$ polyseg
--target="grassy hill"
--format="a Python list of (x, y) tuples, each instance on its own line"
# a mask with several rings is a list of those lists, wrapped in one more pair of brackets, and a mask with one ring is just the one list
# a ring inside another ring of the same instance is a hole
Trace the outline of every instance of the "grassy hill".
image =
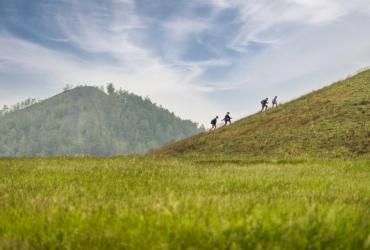
[(182, 120), (168, 111), (154, 104), (148, 99), (144, 99), (136, 95), (121, 91), (112, 91), (109, 95), (96, 87), (78, 87), (23, 109), (11, 112), (0, 116), (0, 156), (41, 156), (64, 155), (94, 155), (105, 156), (130, 153), (140, 153), (176, 140), (190, 136), (201, 131), (194, 122)]
[(338, 82), (273, 109), (247, 117), (226, 128), (220, 128), (213, 132), (206, 132), (153, 151), (154, 155), (168, 155), (166, 156), (193, 154), (214, 155), (219, 154), (224, 155), (239, 154), (251, 156), (312, 156), (335, 157), (370, 156), (370, 69), (345, 80)]

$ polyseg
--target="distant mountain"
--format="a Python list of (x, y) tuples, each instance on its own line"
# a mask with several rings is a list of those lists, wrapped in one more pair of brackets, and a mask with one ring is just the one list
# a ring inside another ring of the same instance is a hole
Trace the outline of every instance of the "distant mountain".
[(141, 153), (153, 148), (190, 136), (202, 131), (196, 124), (188, 120), (182, 120), (167, 110), (157, 106), (148, 99), (144, 99), (136, 95), (123, 91), (116, 92), (110, 88), (109, 94), (95, 87), (78, 87), (37, 103), (23, 109), (11, 112), (0, 116), (0, 156), (43, 156), (66, 155), (89, 155), (106, 156), (133, 153)]
[(227, 127), (221, 128), (213, 132), (202, 133), (190, 138), (163, 147), (153, 151), (153, 154), (170, 156), (179, 155), (238, 155), (263, 157), (306, 156), (333, 157), (370, 157), (370, 69), (344, 80), (267, 111), (247, 117)]

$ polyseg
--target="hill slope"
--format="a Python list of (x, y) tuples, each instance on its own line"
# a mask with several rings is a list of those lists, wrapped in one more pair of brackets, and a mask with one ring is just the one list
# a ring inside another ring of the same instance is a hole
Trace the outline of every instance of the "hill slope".
[(370, 156), (370, 69), (347, 79), (304, 96), (300, 98), (263, 113), (259, 113), (243, 119), (226, 128), (221, 128), (213, 132), (202, 133), (193, 137), (164, 147), (154, 151), (153, 154), (160, 155), (203, 154), (207, 155), (216, 154), (242, 154), (252, 156), (325, 156), (329, 157), (352, 156)]
[(125, 92), (114, 92), (109, 95), (94, 87), (77, 87), (24, 109), (7, 114), (0, 117), (0, 156), (39, 156), (62, 155), (98, 155), (103, 156), (130, 153), (139, 153), (194, 134), (200, 131), (196, 125), (190, 121), (184, 121), (168, 111), (153, 104), (150, 100)]

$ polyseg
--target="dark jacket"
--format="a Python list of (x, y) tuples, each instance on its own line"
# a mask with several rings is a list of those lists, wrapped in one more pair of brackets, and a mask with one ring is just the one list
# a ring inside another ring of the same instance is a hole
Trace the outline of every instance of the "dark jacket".
[(228, 115), (226, 115), (223, 120), (224, 121), (226, 122), (231, 121), (232, 118)]

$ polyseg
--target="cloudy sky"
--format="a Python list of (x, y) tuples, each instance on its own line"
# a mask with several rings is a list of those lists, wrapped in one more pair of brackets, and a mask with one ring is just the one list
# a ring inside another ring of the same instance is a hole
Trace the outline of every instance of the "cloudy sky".
[(208, 124), (212, 117), (230, 110), (232, 117), (239, 118), (259, 110), (259, 100), (266, 96), (278, 95), (283, 102), (328, 84), (370, 64), (370, 0), (143, 0), (0, 0), (0, 105), (13, 104), (28, 97), (46, 98), (58, 93), (67, 84), (103, 85), (109, 82), (135, 93), (145, 96), (175, 112), (179, 116)]

